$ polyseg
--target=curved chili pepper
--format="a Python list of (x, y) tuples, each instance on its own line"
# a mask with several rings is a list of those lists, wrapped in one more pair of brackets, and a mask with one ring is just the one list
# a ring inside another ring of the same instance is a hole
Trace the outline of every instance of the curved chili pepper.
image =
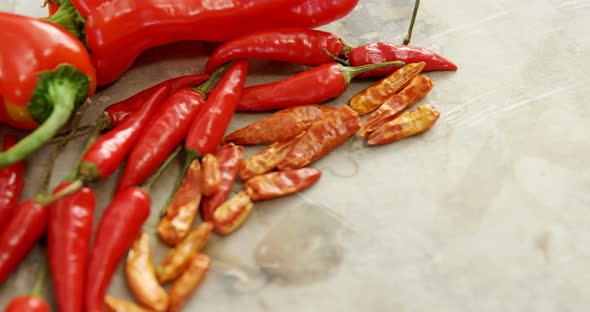
[(170, 303), (169, 312), (176, 312), (180, 311), (183, 305), (187, 302), (189, 298), (198, 288), (204, 279), (211, 265), (211, 260), (205, 254), (198, 254), (193, 257), (185, 271), (172, 286), (170, 290)]
[(139, 302), (151, 310), (159, 312), (164, 312), (167, 310), (169, 301), (167, 292), (159, 283), (154, 269), (150, 244), (150, 240), (148, 234), (142, 233), (135, 241), (129, 251), (126, 263), (126, 273), (127, 281), (132, 291)]
[(34, 296), (21, 296), (15, 298), (11, 300), (7, 306), (4, 311), (7, 312), (51, 312), (50, 306), (44, 299)]
[(70, 34), (61, 28), (44, 21), (29, 17), (4, 12), (0, 12), (0, 29), (11, 29), (0, 33), (0, 41), (3, 45), (0, 49), (0, 107), (1, 105), (0, 121), (21, 129), (32, 129), (40, 125), (37, 129), (21, 140), (11, 150), (0, 153), (0, 169), (23, 159), (51, 139), (68, 120), (73, 111), (94, 93), (96, 82), (94, 70), (84, 46)]
[(109, 122), (112, 127), (115, 127), (141, 108), (149, 97), (160, 89), (163, 85), (167, 85), (170, 87), (168, 96), (173, 93), (182, 88), (197, 86), (206, 81), (209, 77), (208, 75), (197, 74), (193, 75), (189, 75), (177, 77), (164, 81), (140, 92), (124, 100), (110, 105), (104, 110), (104, 114), (109, 118)]
[(290, 170), (304, 167), (313, 162), (323, 157), (345, 141), (360, 129), (360, 119), (358, 114), (348, 106), (343, 106), (327, 114), (323, 119), (316, 121), (294, 145), (289, 153), (282, 162), (277, 165), (279, 170)]
[(85, 180), (90, 181), (96, 181), (103, 180), (110, 176), (119, 166), (124, 159), (127, 153), (131, 150), (150, 121), (152, 116), (169, 93), (170, 87), (164, 84), (151, 94), (146, 100), (145, 104), (135, 113), (123, 122), (93, 143), (87, 151), (83, 155), (78, 168), (80, 176)]
[(191, 259), (195, 255), (204, 247), (208, 239), (213, 228), (213, 225), (209, 222), (205, 222), (201, 224), (194, 230), (181, 242), (172, 249), (168, 251), (163, 259), (156, 269), (157, 276), (160, 283), (167, 283), (173, 280), (181, 274), (185, 270)]
[(207, 81), (197, 88), (182, 88), (171, 94), (149, 121), (141, 136), (129, 154), (126, 165), (117, 187), (117, 192), (121, 192), (127, 188), (139, 185), (146, 180), (149, 176), (181, 142), (185, 137), (193, 120), (205, 103), (206, 92), (210, 86), (216, 79), (220, 71), (216, 71)]
[[(459, 68), (449, 60), (438, 54), (425, 48), (384, 42), (378, 42), (365, 45), (352, 49), (346, 54), (352, 66), (358, 66), (393, 61), (401, 61), (407, 64), (423, 62), (425, 63), (424, 71), (455, 71)], [(368, 71), (358, 76), (359, 78), (372, 77), (378, 77), (387, 76), (400, 68), (396, 67), (386, 67), (375, 70)]]
[(217, 208), (224, 203), (230, 193), (243, 159), (243, 147), (230, 143), (219, 147), (214, 154), (220, 164), (221, 183), (215, 192), (210, 196), (203, 198), (201, 206), (201, 213), (204, 221), (211, 221), (214, 213)]
[(240, 177), (243, 182), (253, 177), (267, 173), (275, 169), (278, 164), (285, 160), (290, 151), (298, 140), (304, 135), (304, 131), (295, 137), (284, 141), (275, 142), (258, 153), (242, 162), (240, 169)]
[(105, 300), (105, 304), (108, 312), (113, 312), (150, 312), (149, 311), (131, 302), (115, 298), (111, 296), (106, 296)]
[(95, 240), (90, 253), (86, 284), (86, 304), (85, 311), (90, 312), (102, 312), (106, 291), (116, 267), (134, 241), (143, 224), (148, 217), (150, 212), (151, 201), (149, 195), (143, 190), (139, 188), (129, 188), (116, 195), (101, 217), (95, 236)]
[(428, 92), (433, 88), (434, 84), (427, 76), (419, 75), (411, 80), (409, 84), (404, 89), (387, 100), (381, 107), (366, 118), (361, 127), (359, 135), (364, 138), (368, 137), (371, 133), (384, 124), (394, 119), (402, 113), (407, 108), (415, 104), (425, 97)]
[[(88, 187), (84, 187), (76, 192), (54, 202), (49, 207), (49, 212), (47, 234), (47, 248), (49, 267), (52, 279), (52, 283), (57, 305), (62, 312), (71, 312), (82, 311), (86, 284), (86, 273), (89, 248), (92, 235), (96, 197), (94, 191)], [(66, 182), (58, 186), (54, 192), (59, 192), (71, 183)]]
[(403, 139), (426, 131), (432, 127), (439, 118), (440, 114), (432, 105), (421, 105), (414, 111), (405, 112), (395, 119), (386, 123), (377, 129), (368, 137), (368, 145), (380, 145), (392, 143)]
[(203, 176), (201, 189), (204, 196), (209, 196), (213, 194), (217, 190), (221, 183), (221, 175), (219, 162), (216, 157), (212, 154), (206, 154), (201, 161), (202, 165), (202, 170)]
[[(17, 205), (23, 189), (24, 187), (24, 166), (23, 162), (17, 162), (5, 168), (0, 169), (0, 229), (2, 229), (4, 225), (9, 219), (12, 214), (14, 209)], [(3, 138), (4, 150), (6, 151), (16, 144), (17, 141), (15, 137), (6, 134)]]
[(247, 193), (243, 191), (241, 191), (221, 205), (213, 212), (212, 219), (213, 225), (216, 233), (220, 235), (229, 235), (239, 228), (246, 220), (252, 211), (254, 206), (251, 199)]
[(281, 110), (268, 117), (256, 121), (243, 128), (236, 130), (224, 137), (223, 143), (231, 142), (235, 144), (246, 145), (278, 141), (285, 141), (297, 135), (308, 128), (315, 121), (322, 118), (328, 112), (334, 110), (333, 108), (320, 105), (302, 105)]
[(421, 72), (425, 64), (424, 62), (420, 62), (406, 65), (387, 77), (375, 83), (369, 87), (353, 96), (350, 101), (350, 106), (362, 116), (374, 110), (383, 104), (386, 100), (394, 95), (404, 88), (411, 80)]
[(292, 194), (299, 192), (309, 187), (317, 182), (321, 176), (321, 171), (314, 168), (301, 168), (301, 169), (285, 171), (274, 172), (254, 177), (248, 180), (244, 184), (245, 193), (248, 194), (253, 201), (275, 198)]
[(301, 105), (321, 103), (341, 95), (347, 88), (353, 78), (363, 72), (377, 68), (388, 66), (404, 66), (403, 62), (390, 62), (356, 67), (346, 67), (336, 63), (330, 64), (325, 64), (299, 73), (280, 81), (271, 83), (253, 86), (244, 89), (243, 93), (237, 108), (238, 111), (259, 111), (276, 110)]
[(330, 63), (334, 61), (324, 52), (324, 48), (333, 55), (341, 55), (345, 49), (345, 44), (336, 36), (330, 33), (322, 31), (303, 28), (280, 28), (278, 29), (267, 29), (248, 34), (232, 39), (221, 46), (212, 54), (207, 63), (206, 68), (206, 73), (211, 73), (220, 66), (227, 62), (239, 59), (260, 59), (273, 60), (287, 62), (309, 66), (316, 66), (327, 63)]

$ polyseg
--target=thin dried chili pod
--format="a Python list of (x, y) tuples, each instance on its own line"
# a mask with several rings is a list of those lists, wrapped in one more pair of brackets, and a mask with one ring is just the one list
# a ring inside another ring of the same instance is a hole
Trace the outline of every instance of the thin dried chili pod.
[(131, 302), (115, 298), (111, 296), (105, 296), (105, 307), (108, 312), (149, 312), (149, 311)]
[(297, 140), (303, 136), (305, 132), (302, 132), (296, 137), (283, 141), (273, 143), (258, 153), (243, 161), (240, 170), (240, 177), (243, 182), (253, 177), (261, 175), (269, 172), (276, 168), (278, 164), (282, 162), (287, 156)]
[(244, 184), (245, 191), (253, 201), (268, 199), (284, 196), (296, 193), (306, 189), (317, 182), (321, 176), (321, 171), (314, 168), (303, 168), (299, 169), (286, 171), (273, 172), (263, 175), (257, 176), (248, 180)]
[(201, 161), (202, 169), (202, 184), (201, 188), (203, 196), (209, 196), (217, 190), (221, 183), (221, 175), (219, 162), (216, 157), (212, 154), (206, 154)]
[(188, 300), (191, 295), (197, 290), (204, 279), (211, 265), (211, 261), (210, 258), (203, 254), (196, 254), (191, 260), (187, 268), (173, 285), (170, 290), (170, 306), (168, 310), (170, 312), (175, 312), (180, 311), (182, 307)]
[(426, 131), (432, 127), (436, 122), (441, 114), (432, 105), (421, 105), (414, 111), (405, 112), (397, 118), (383, 125), (371, 134), (368, 139), (368, 145), (381, 145), (395, 142), (403, 139)]
[(253, 204), (249, 196), (243, 191), (237, 194), (215, 210), (212, 220), (215, 232), (220, 235), (226, 235), (230, 234), (239, 228), (244, 222), (250, 214), (253, 209)]

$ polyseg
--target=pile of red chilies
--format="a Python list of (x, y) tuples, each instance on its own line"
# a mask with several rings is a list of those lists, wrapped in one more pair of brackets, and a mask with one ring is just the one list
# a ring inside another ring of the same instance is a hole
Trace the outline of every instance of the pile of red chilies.
[[(239, 228), (254, 208), (254, 202), (301, 192), (319, 180), (321, 171), (307, 166), (325, 156), (358, 132), (371, 145), (387, 144), (428, 130), (440, 116), (431, 105), (421, 105), (416, 111), (402, 112), (422, 99), (434, 84), (419, 72), (458, 69), (452, 62), (425, 48), (382, 42), (352, 48), (332, 33), (309, 29), (341, 18), (354, 8), (359, 0), (249, 0), (235, 1), (223, 8), (208, 7), (199, 1), (174, 1), (175, 10), (151, 0), (138, 8), (133, 0), (62, 0), (60, 8), (51, 2), (49, 22), (0, 12), (0, 27), (21, 25), (22, 38), (12, 37), (11, 51), (0, 50), (0, 56), (16, 56), (22, 48), (57, 51), (50, 55), (39, 53), (36, 67), (24, 69), (12, 64), (0, 63), (0, 82), (12, 81), (12, 85), (0, 84), (0, 122), (19, 128), (37, 129), (19, 142), (12, 136), (3, 137), (4, 149), (0, 156), (0, 282), (4, 283), (38, 241), (46, 234), (48, 266), (59, 311), (179, 311), (203, 280), (211, 260), (201, 252), (211, 232), (226, 236)], [(54, 135), (75, 108), (93, 95), (95, 86), (114, 82), (132, 63), (140, 52), (155, 46), (186, 39), (226, 42), (211, 55), (204, 73), (169, 79), (109, 107), (92, 125), (95, 131), (72, 174), (55, 188), (54, 194), (18, 203), (24, 185), (22, 160)], [(181, 149), (185, 155), (185, 165), (156, 229), (161, 240), (173, 247), (158, 266), (153, 265), (149, 236), (140, 232), (151, 211), (149, 188)], [(311, 67), (276, 83), (244, 87), (250, 58), (282, 61)], [(113, 199), (104, 212), (91, 242), (96, 197), (89, 183), (101, 182), (111, 176), (126, 161)], [(126, 280), (142, 307), (106, 295), (114, 270), (127, 253)], [(334, 108), (318, 105), (343, 94), (354, 77), (386, 77), (352, 98), (349, 105)], [(224, 137), (235, 112), (278, 111)], [(12, 301), (6, 311), (49, 311), (49, 305), (37, 295), (18, 298)], [(264, 150), (244, 161), (243, 145), (270, 143)], [(238, 174), (243, 182), (243, 190), (229, 198)], [(203, 222), (194, 230), (192, 225), (200, 211)], [(14, 77), (32, 77), (17, 87)], [(39, 35), (58, 34), (38, 43)], [(167, 293), (161, 285), (175, 281)], [(372, 112), (361, 125), (360, 116)], [(16, 41), (31, 41), (28, 45)]]

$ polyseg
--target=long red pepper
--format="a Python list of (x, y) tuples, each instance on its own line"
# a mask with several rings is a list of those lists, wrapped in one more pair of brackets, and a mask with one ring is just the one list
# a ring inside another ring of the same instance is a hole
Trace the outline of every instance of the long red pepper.
[(171, 95), (161, 106), (155, 114), (129, 154), (126, 165), (117, 187), (117, 193), (129, 187), (137, 186), (144, 182), (149, 176), (184, 139), (192, 121), (205, 103), (206, 93), (209, 88), (215, 81), (222, 68), (210, 76), (208, 80), (197, 88), (182, 88)]
[(154, 113), (165, 99), (169, 92), (170, 87), (164, 84), (147, 99), (144, 105), (135, 113), (112, 130), (98, 139), (85, 153), (82, 157), (79, 167), (79, 173), (83, 179), (90, 181), (104, 180), (116, 170), (142, 134), (143, 131), (150, 121)]
[(288, 62), (309, 66), (316, 66), (334, 61), (322, 50), (325, 49), (333, 55), (339, 56), (345, 51), (345, 44), (336, 36), (330, 33), (322, 31), (303, 28), (280, 28), (278, 29), (269, 29), (247, 34), (233, 39), (227, 42), (218, 48), (209, 59), (206, 66), (206, 73), (212, 72), (220, 66), (230, 61), (240, 59), (264, 59)]
[[(13, 213), (13, 211), (17, 204), (24, 187), (24, 165), (22, 160), (7, 167), (0, 169), (0, 229), (2, 229), (5, 224)], [(5, 135), (3, 139), (4, 150), (8, 150), (17, 143), (16, 138), (10, 135)]]
[[(49, 268), (51, 273), (53, 289), (59, 311), (66, 312), (77, 312), (82, 311), (86, 285), (86, 273), (89, 248), (92, 235), (96, 197), (94, 191), (88, 187), (83, 188), (49, 205), (49, 218), (47, 232), (47, 248)], [(58, 192), (71, 183), (65, 182), (58, 186), (54, 192)]]
[(244, 89), (242, 96), (238, 105), (237, 110), (242, 111), (259, 111), (276, 110), (301, 105), (314, 104), (321, 103), (341, 95), (347, 88), (353, 78), (360, 73), (377, 68), (388, 66), (404, 66), (403, 62), (389, 62), (355, 67), (347, 67), (336, 63), (330, 64), (326, 64), (304, 71), (280, 81), (271, 83), (253, 86)]

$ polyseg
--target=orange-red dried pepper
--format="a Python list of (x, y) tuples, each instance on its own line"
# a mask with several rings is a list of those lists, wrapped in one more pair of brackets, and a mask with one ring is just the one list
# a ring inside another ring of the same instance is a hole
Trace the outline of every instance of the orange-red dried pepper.
[(244, 184), (245, 191), (250, 197), (254, 201), (274, 198), (289, 195), (304, 190), (317, 182), (321, 176), (321, 171), (314, 168), (301, 168), (301, 169), (285, 171), (274, 172), (263, 175), (257, 176), (248, 180)]
[(382, 145), (398, 141), (403, 139), (426, 131), (432, 127), (436, 122), (441, 114), (432, 105), (421, 105), (414, 111), (405, 112), (397, 118), (391, 121), (386, 123), (371, 134), (368, 139), (368, 145)]
[(424, 62), (420, 62), (406, 65), (385, 78), (379, 81), (352, 97), (350, 101), (350, 106), (362, 116), (376, 109), (388, 99), (405, 87), (409, 82), (423, 70), (425, 64)]
[(105, 306), (108, 312), (149, 312), (145, 309), (131, 302), (115, 298), (111, 296), (105, 296)]
[(411, 81), (403, 90), (389, 99), (377, 110), (370, 115), (368, 117), (361, 126), (360, 136), (365, 138), (382, 125), (394, 119), (402, 113), (407, 108), (412, 106), (425, 97), (428, 92), (433, 88), (433, 82), (427, 77), (423, 75), (420, 75), (411, 80)]
[(295, 137), (284, 141), (276, 142), (268, 146), (260, 152), (242, 162), (240, 169), (240, 178), (245, 181), (255, 176), (261, 175), (269, 172), (276, 168), (279, 163), (284, 160), (294, 145), (300, 137), (304, 135), (304, 132)]
[(198, 254), (192, 258), (187, 268), (170, 289), (170, 306), (168, 310), (170, 312), (175, 312), (180, 311), (182, 307), (193, 293), (196, 291), (204, 279), (211, 265), (211, 260), (205, 254)]
[(213, 225), (216, 233), (220, 235), (229, 235), (240, 227), (250, 214), (253, 209), (253, 204), (248, 194), (242, 191), (237, 194), (216, 209), (212, 218)]
[(219, 162), (216, 157), (212, 154), (205, 155), (201, 161), (202, 163), (202, 184), (201, 188), (203, 196), (209, 196), (215, 192), (219, 187), (221, 183), (221, 175)]
[(360, 118), (358, 114), (348, 106), (343, 106), (333, 111), (327, 113), (325, 117), (315, 122), (295, 144), (285, 159), (277, 166), (279, 170), (285, 170), (301, 168), (321, 158), (341, 144), (360, 129)]

